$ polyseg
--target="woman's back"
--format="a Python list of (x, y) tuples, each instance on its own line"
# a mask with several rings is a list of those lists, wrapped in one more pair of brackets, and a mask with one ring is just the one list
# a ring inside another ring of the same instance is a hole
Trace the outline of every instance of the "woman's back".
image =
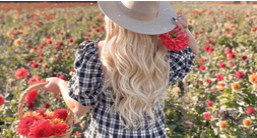
[[(86, 137), (98, 138), (99, 137), (112, 137), (116, 138), (123, 137), (130, 137), (153, 138), (162, 138), (166, 137), (165, 128), (165, 115), (163, 110), (164, 106), (164, 101), (165, 91), (157, 100), (156, 104), (154, 105), (153, 112), (156, 118), (155, 120), (151, 119), (150, 115), (144, 114), (144, 119), (141, 125), (140, 129), (124, 129), (122, 123), (126, 120), (116, 111), (111, 109), (114, 103), (112, 99), (113, 93), (113, 89), (110, 87), (102, 92), (102, 87), (105, 79), (104, 76), (105, 76), (101, 67), (102, 63), (99, 57), (99, 48), (97, 45), (97, 41), (85, 41), (80, 44), (76, 53), (76, 58), (74, 63), (75, 67), (75, 73), (72, 78), (68, 83), (69, 87), (69, 96), (75, 99), (85, 106), (93, 106), (90, 111), (89, 119), (87, 123), (85, 134)], [(182, 78), (192, 69), (193, 65), (194, 55), (189, 47), (184, 50), (177, 53), (171, 51), (167, 51), (167, 55), (169, 58), (170, 67), (169, 80), (170, 83), (178, 79)]]

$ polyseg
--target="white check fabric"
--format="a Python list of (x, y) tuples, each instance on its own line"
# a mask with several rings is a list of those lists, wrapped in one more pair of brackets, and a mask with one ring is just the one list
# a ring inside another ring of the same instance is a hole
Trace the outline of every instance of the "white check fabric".
[[(140, 130), (130, 129), (124, 129), (120, 120), (124, 120), (118, 113), (114, 111), (110, 114), (110, 110), (113, 103), (110, 96), (112, 93), (112, 89), (110, 88), (103, 92), (101, 91), (102, 85), (104, 81), (104, 75), (101, 69), (101, 64), (100, 60), (98, 56), (98, 48), (96, 45), (97, 41), (83, 41), (79, 46), (76, 52), (75, 56), (74, 67), (75, 71), (72, 77), (68, 82), (69, 96), (85, 106), (93, 106), (89, 112), (89, 116), (84, 134), (85, 138), (167, 138), (166, 132), (165, 115), (163, 110), (164, 106), (163, 104), (157, 104), (161, 106), (155, 106), (153, 110), (156, 117), (157, 118), (155, 122), (151, 121), (150, 117), (146, 115), (143, 125)], [(194, 66), (193, 62), (195, 57), (190, 48), (188, 47), (182, 51), (177, 52), (169, 51), (169, 49), (167, 54), (170, 58), (170, 70), (169, 81), (170, 83), (183, 78), (187, 74), (188, 74), (193, 67)]]

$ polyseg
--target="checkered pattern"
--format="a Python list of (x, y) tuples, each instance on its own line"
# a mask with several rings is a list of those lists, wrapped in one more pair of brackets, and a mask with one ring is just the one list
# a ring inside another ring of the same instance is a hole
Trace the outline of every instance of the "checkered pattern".
[[(68, 83), (69, 93), (70, 97), (71, 97), (80, 103), (85, 106), (93, 106), (90, 111), (88, 120), (84, 134), (86, 138), (166, 138), (167, 136), (165, 130), (166, 126), (165, 119), (165, 115), (163, 110), (164, 106), (164, 101), (159, 100), (158, 104), (154, 107), (153, 111), (156, 117), (156, 121), (154, 123), (147, 114), (145, 116), (145, 120), (141, 128), (137, 130), (133, 129), (124, 129), (121, 122), (124, 118), (120, 117), (118, 113), (114, 111), (110, 114), (110, 110), (113, 103), (111, 99), (112, 89), (110, 88), (104, 91), (101, 90), (101, 87), (104, 81), (104, 77), (103, 73), (101, 69), (101, 63), (98, 57), (98, 48), (96, 45), (96, 41), (85, 41), (80, 44), (76, 52), (75, 57), (74, 67), (75, 71), (72, 77)], [(193, 65), (194, 55), (189, 47), (183, 51), (177, 52), (168, 51), (170, 58), (170, 63), (171, 67), (170, 74), (170, 82), (173, 82), (183, 77), (192, 69)]]
[(176, 52), (168, 50), (170, 62), (170, 66), (169, 81), (170, 83), (178, 80), (183, 78), (191, 71), (194, 66), (194, 62), (195, 56), (189, 46), (182, 51)]

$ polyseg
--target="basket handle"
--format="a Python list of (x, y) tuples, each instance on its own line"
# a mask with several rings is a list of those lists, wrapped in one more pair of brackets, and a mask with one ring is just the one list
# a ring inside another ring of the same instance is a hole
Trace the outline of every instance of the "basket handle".
[[(23, 117), (23, 103), (24, 105), (26, 95), (32, 90), (34, 89), (38, 89), (41, 88), (49, 82), (42, 82), (44, 83), (40, 83), (32, 85), (25, 90), (21, 95), (19, 102), (18, 109), (18, 117), (20, 121)], [(66, 123), (70, 124), (74, 122), (72, 122), (68, 121), (71, 120), (71, 119), (73, 115), (72, 111), (68, 108), (68, 115), (66, 119)]]

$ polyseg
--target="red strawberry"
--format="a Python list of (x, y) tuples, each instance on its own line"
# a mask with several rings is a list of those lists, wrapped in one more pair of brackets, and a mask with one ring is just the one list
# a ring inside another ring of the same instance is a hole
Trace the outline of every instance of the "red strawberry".
[(61, 119), (66, 120), (68, 113), (66, 109), (58, 109), (56, 110), (55, 111), (53, 117), (53, 118), (57, 118)]

